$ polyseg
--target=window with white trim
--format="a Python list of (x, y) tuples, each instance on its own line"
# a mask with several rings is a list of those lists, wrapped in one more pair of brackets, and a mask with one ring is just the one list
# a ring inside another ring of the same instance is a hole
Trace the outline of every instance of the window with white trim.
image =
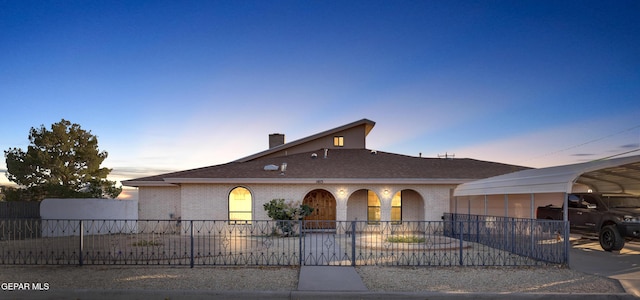
[(229, 221), (251, 221), (252, 217), (252, 197), (251, 192), (247, 189), (243, 187), (235, 187), (229, 194)]

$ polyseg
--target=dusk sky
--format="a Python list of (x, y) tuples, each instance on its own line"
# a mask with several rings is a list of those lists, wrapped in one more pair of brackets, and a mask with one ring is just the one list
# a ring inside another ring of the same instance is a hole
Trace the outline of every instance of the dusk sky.
[[(50, 125), (64, 118), (97, 135), (100, 149), (110, 153), (102, 166), (113, 168), (111, 180), (121, 180), (228, 162), (267, 149), (269, 133), (285, 133), (287, 142), (365, 118), (377, 122), (367, 141), (367, 148), (406, 155), (433, 157), (447, 153), (460, 157), (537, 167), (575, 163), (619, 155), (640, 155), (640, 1), (273, 1), (52, 1), (0, 0), (0, 99), (2, 106), (0, 149), (27, 148), (29, 128)], [(0, 163), (0, 172), (7, 172), (4, 157)], [(0, 184), (9, 183), (4, 175), (0, 175)]]

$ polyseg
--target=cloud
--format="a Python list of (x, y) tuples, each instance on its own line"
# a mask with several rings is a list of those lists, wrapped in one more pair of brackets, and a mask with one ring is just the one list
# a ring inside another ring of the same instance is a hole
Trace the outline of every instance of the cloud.
[(619, 148), (626, 149), (631, 149), (640, 148), (640, 144), (638, 143), (634, 143), (632, 144), (627, 144), (619, 146)]

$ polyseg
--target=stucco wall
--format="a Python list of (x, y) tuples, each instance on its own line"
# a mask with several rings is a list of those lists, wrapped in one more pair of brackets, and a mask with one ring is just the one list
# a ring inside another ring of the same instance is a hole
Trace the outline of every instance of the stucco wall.
[[(128, 232), (135, 232), (137, 229), (135, 222), (127, 222), (122, 220), (138, 220), (138, 201), (132, 200), (96, 199), (44, 199), (40, 206), (40, 213), (42, 220), (42, 224), (41, 228), (43, 237), (70, 236), (79, 235), (81, 230), (85, 235), (96, 234), (110, 234), (109, 229), (119, 230), (122, 229)], [(88, 220), (83, 222), (83, 228), (79, 228), (79, 221), (75, 220)]]

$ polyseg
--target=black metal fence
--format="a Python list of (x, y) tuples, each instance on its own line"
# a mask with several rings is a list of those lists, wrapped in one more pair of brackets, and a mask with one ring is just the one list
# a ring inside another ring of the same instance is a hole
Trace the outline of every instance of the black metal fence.
[(500, 217), (494, 216), (459, 214), (447, 214), (442, 217), (445, 222), (445, 235), (451, 237), (483, 245), (513, 254), (509, 259), (519, 259), (524, 257), (556, 264), (564, 264), (568, 263), (569, 239), (569, 226), (568, 222), (553, 220), (544, 220)]
[[(40, 219), (40, 201), (12, 201), (10, 202), (0, 202), (0, 219), (11, 218), (21, 218)], [(38, 228), (34, 228), (31, 226), (37, 226), (40, 224), (36, 222), (23, 222), (11, 227), (12, 232), (0, 232), (0, 242), (9, 236), (14, 239), (22, 237), (21, 232), (31, 232), (38, 234), (42, 231)], [(33, 237), (40, 237), (37, 235)]]
[(566, 244), (558, 239), (556, 229), (566, 229), (566, 224), (557, 221), (531, 220), (527, 222), (511, 219), (500, 221), (449, 215), (444, 221), (404, 222), (381, 222), (372, 226), (365, 221), (321, 221), (330, 229), (323, 229), (298, 221), (263, 221), (237, 222), (206, 220), (56, 220), (24, 219), (0, 219), (0, 264), (61, 265), (181, 265), (194, 267), (198, 265), (356, 265), (449, 266), (530, 266), (568, 263)]

